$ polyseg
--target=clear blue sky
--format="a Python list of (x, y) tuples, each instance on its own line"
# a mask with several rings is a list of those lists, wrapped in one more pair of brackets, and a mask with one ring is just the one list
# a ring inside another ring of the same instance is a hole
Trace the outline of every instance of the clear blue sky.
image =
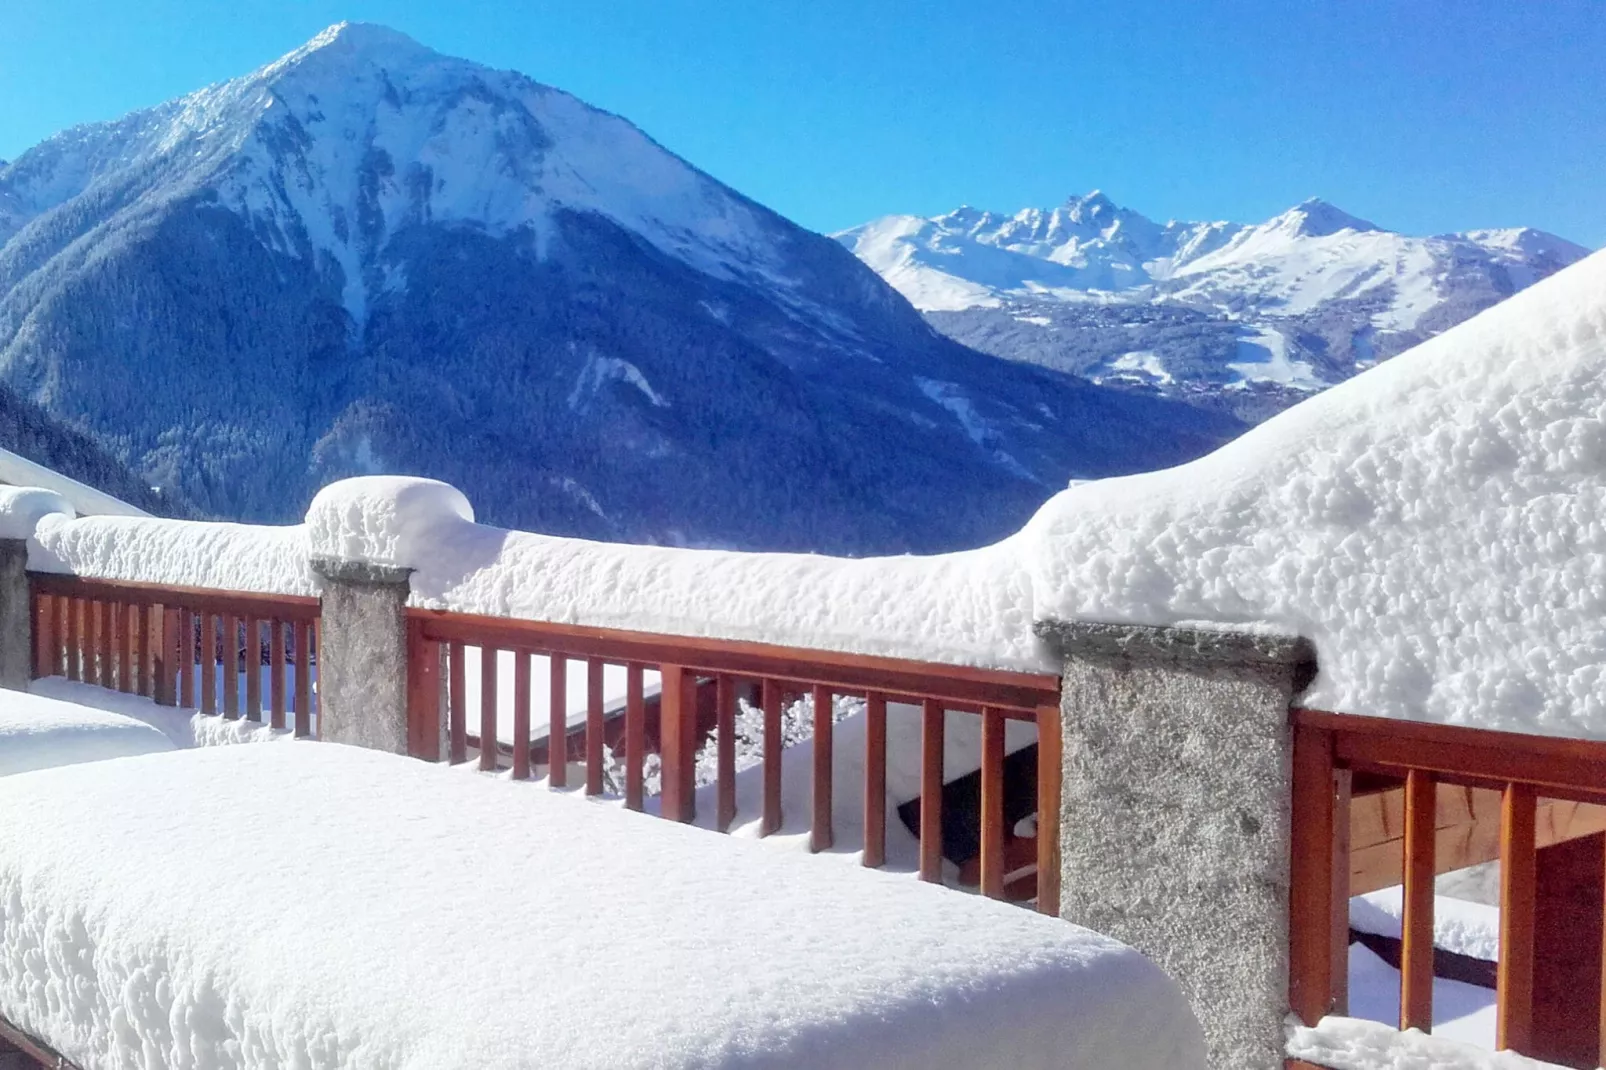
[(1068, 194), (1100, 187), (1116, 200), (1158, 218), (1262, 219), (1312, 194), (1389, 227), (1419, 234), (1484, 226), (1536, 225), (1594, 247), (1606, 244), (1606, 4), (1598, 0), (1400, 0), (1396, 3), (1196, 0), (1088, 4), (1042, 0), (590, 0), (494, 2), (434, 0), (0, 0), (0, 158), (11, 158), (59, 128), (116, 115), (252, 69), (341, 19), (384, 22), (441, 51), (519, 70), (625, 116), (703, 169), (807, 226), (829, 232), (889, 212), (932, 214), (966, 203), (1003, 210), (1058, 203)]

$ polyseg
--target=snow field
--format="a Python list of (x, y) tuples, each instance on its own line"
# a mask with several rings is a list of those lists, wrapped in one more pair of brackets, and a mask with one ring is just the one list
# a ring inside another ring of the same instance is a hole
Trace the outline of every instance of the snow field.
[(0, 776), (57, 766), (174, 749), (175, 744), (156, 728), (142, 720), (107, 711), (88, 708), (40, 695), (0, 690)]
[[(1176, 986), (1138, 954), (1104, 937), (1000, 903), (944, 892), (898, 876), (856, 873), (555, 793), (353, 748), (320, 746), (200, 749), (0, 778), (0, 888), (0, 1013), (91, 1070), (123, 1066), (408, 1068), (522, 1066), (553, 1057), (572, 1067), (1023, 1067), (1203, 1067), (1201, 1033)], [(264, 799), (318, 799), (317, 807), (277, 807), (274, 820), (240, 836), (239, 815)], [(240, 913), (243, 897), (295, 905), (295, 910)]]

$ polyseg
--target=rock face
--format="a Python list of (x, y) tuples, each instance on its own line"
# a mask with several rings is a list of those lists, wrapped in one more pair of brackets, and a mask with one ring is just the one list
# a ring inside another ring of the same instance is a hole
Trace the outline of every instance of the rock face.
[(623, 120), (521, 76), (442, 56), (382, 27), (340, 25), (263, 70), (115, 122), (65, 131), (0, 170), (0, 378), (56, 416), (88, 429), (137, 472), (216, 516), (267, 521), (298, 518), (315, 487), (338, 477), (384, 471), (434, 476), (464, 489), (487, 522), (597, 538), (851, 552), (945, 549), (1008, 534), (1064, 481), (1168, 465), (1205, 451), (1242, 429), (1238, 421), (981, 354), (936, 333), (907, 302), (837, 243), (801, 229), (696, 170)]
[(933, 218), (888, 216), (836, 236), (908, 298), (946, 335), (995, 355), (1079, 374), (1097, 382), (1186, 399), (1256, 420), (1395, 355), (1587, 255), (1587, 249), (1528, 227), (1418, 238), (1387, 231), (1318, 199), (1309, 200), (1262, 224), (1155, 222), (1095, 192), (1049, 211), (1027, 209), (1009, 217), (967, 208)]

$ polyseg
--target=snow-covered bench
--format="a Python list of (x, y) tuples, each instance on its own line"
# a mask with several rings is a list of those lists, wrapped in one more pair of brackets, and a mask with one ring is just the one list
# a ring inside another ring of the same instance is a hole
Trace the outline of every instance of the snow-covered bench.
[(83, 1066), (477, 1067), (555, 1065), (578, 1067), (1116, 1067), (1133, 1070), (1203, 1066), (1201, 1033), (1176, 986), (1138, 953), (1100, 935), (999, 902), (957, 895), (901, 877), (829, 865), (547, 790), (331, 743), (191, 750), (0, 779), (0, 1016)]
[(50, 767), (174, 749), (174, 743), (158, 729), (133, 717), (24, 692), (0, 690), (0, 776)]

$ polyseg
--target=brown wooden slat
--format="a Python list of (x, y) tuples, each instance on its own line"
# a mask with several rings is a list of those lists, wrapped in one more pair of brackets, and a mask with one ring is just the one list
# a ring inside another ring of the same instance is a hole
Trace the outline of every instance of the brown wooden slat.
[(1302, 726), (1295, 728), (1292, 795), (1290, 922), (1290, 1008), (1306, 1025), (1313, 1026), (1334, 1007), (1334, 926), (1342, 922), (1347, 931), (1347, 903), (1334, 902), (1334, 843), (1339, 823), (1335, 797), (1333, 736), (1330, 732)]
[(159, 644), (160, 656), (155, 671), (161, 703), (168, 705), (178, 705), (179, 679), (178, 675), (181, 644), (180, 630), (183, 611), (177, 606), (160, 607), (160, 632), (151, 638)]
[(782, 806), (782, 764), (783, 760), (782, 719), (783, 696), (779, 681), (765, 677), (762, 682), (763, 732), (763, 810), (759, 835), (765, 836), (780, 830), (783, 819)]
[(295, 735), (299, 738), (309, 738), (313, 736), (312, 719), (314, 697), (312, 692), (311, 671), (314, 622), (299, 619), (293, 623), (294, 661), (295, 690), (294, 695), (294, 713)]
[(199, 708), (203, 714), (211, 715), (217, 713), (217, 672), (219, 656), (218, 649), (218, 623), (215, 614), (204, 611), (199, 614), (201, 643), (200, 660), (200, 699)]
[(137, 606), (138, 633), (135, 638), (136, 648), (136, 671), (138, 678), (137, 693), (155, 699), (157, 689), (153, 667), (153, 644), (155, 635), (160, 623), (155, 605), (141, 605)]
[[(531, 672), (531, 654), (525, 651), (516, 651), (512, 654), (515, 660), (512, 737), (512, 777), (519, 780), (530, 779), (531, 714), (532, 689)], [(482, 747), (486, 737), (482, 733)]]
[(408, 752), (410, 756), (432, 762), (441, 759), (441, 645), (425, 639), (417, 622), (409, 621), (407, 625), (408, 717)]
[(170, 605), (215, 613), (253, 614), (259, 616), (277, 615), (285, 618), (309, 621), (317, 619), (321, 604), (316, 597), (217, 590), (182, 586), (111, 580), (43, 573), (31, 573), (31, 580), (39, 590), (81, 598), (95, 598), (145, 606)]
[(448, 702), (449, 763), (460, 764), (466, 762), (467, 736), (466, 679), (466, 658), (465, 645), (459, 641), (448, 644), (449, 679)]
[(878, 692), (869, 692), (866, 697), (866, 728), (864, 810), (863, 821), (864, 835), (863, 866), (878, 867), (885, 864), (886, 830), (886, 696)]
[(716, 681), (716, 781), (717, 785), (716, 824), (718, 831), (727, 832), (733, 823), (736, 813), (735, 774), (735, 716), (737, 701), (734, 678), (721, 674)]
[(639, 663), (627, 663), (627, 694), (625, 728), (624, 785), (625, 805), (627, 809), (642, 810), (644, 802), (643, 776), (645, 756), (645, 708), (643, 684), (644, 667)]
[(1497, 971), (1496, 1049), (1525, 1053), (1530, 1048), (1533, 998), (1536, 896), (1535, 793), (1531, 785), (1512, 784), (1506, 790), (1502, 809), (1500, 891), (1500, 935)]
[(70, 680), (82, 682), (83, 678), (83, 622), (84, 600), (74, 597), (69, 599), (67, 615), (68, 625), (67, 654), (67, 675)]
[[(1603, 951), (1600, 964), (1599, 983), (1600, 997), (1597, 1006), (1597, 1034), (1600, 1039), (1597, 1055), (1597, 1066), (1606, 1067), (1606, 891), (1603, 891), (1601, 928), (1603, 936)], [(1606, 881), (1606, 851), (1603, 851), (1603, 873), (1598, 876)]]
[(36, 679), (56, 675), (58, 660), (56, 656), (55, 599), (48, 594), (32, 593), (31, 598), (34, 615), (34, 657), (31, 676)]
[(828, 686), (841, 694), (877, 690), (893, 695), (939, 698), (952, 708), (990, 704), (1010, 709), (1012, 716), (1030, 720), (1037, 705), (1046, 699), (1057, 701), (1060, 681), (1057, 675), (932, 664), (901, 659), (794, 648), (745, 641), (676, 636), (462, 614), (410, 607), (407, 614), (425, 621), (426, 635), (437, 640), (483, 641), (615, 661), (676, 664), (710, 675), (718, 673)]
[(128, 666), (123, 652), (127, 635), (126, 624), (128, 606), (121, 604), (107, 604), (108, 648), (107, 667), (109, 680), (107, 685), (112, 689), (127, 692), (123, 682)]
[(69, 622), (71, 615), (71, 600), (65, 596), (55, 595), (51, 597), (54, 604), (54, 626), (56, 637), (56, 646), (59, 652), (59, 656), (56, 662), (56, 671), (66, 677), (69, 673)]
[(110, 657), (108, 604), (99, 600), (89, 602), (88, 611), (90, 666), (86, 675), (89, 681), (102, 688), (108, 688), (110, 681), (109, 665)]
[(563, 655), (549, 655), (549, 702), (548, 739), (549, 783), (552, 788), (563, 788), (567, 786), (568, 757), (567, 747), (568, 737), (567, 715), (568, 711), (567, 660)]
[(811, 791), (812, 817), (810, 836), (810, 850), (816, 852), (830, 849), (834, 843), (833, 812), (833, 738), (834, 720), (833, 693), (828, 687), (817, 685), (812, 690), (813, 710), (812, 785)]
[(196, 620), (194, 612), (181, 606), (178, 611), (178, 663), (175, 683), (177, 704), (186, 708), (195, 708), (197, 699), (196, 670)]
[(1344, 818), (1351, 808), (1354, 775), (1349, 769), (1335, 768), (1332, 775), (1333, 787), (1333, 834), (1330, 869), (1331, 881), (1330, 899), (1335, 915), (1330, 926), (1330, 983), (1331, 1015), (1348, 1015), (1349, 976), (1348, 967), (1349, 948), (1348, 905), (1353, 894), (1349, 882), (1350, 863), (1349, 859), (1350, 845), (1349, 824)]
[(497, 670), (498, 652), (496, 648), (484, 644), (480, 649), (480, 667), (479, 766), (480, 770), (493, 770), (497, 768), (498, 748), (498, 690)]
[(1042, 913), (1056, 917), (1060, 914), (1061, 880), (1060, 836), (1062, 792), (1062, 727), (1060, 706), (1056, 704), (1040, 706), (1037, 711), (1038, 759), (1037, 779), (1038, 807), (1036, 835), (1037, 865), (1037, 909)]
[(244, 619), (243, 670), (246, 675), (246, 687), (244, 717), (257, 723), (262, 720), (262, 697), (261, 692), (262, 670), (261, 621), (255, 617), (248, 617)]
[(662, 665), (659, 670), (661, 682), (660, 703), (661, 815), (672, 821), (689, 822), (695, 819), (695, 795), (696, 720), (695, 675), (676, 665)]
[(275, 617), (270, 623), (270, 666), (271, 670), (270, 723), (273, 728), (280, 730), (285, 729), (285, 716), (287, 711), (286, 650), (285, 621)]
[(593, 796), (602, 794), (604, 789), (604, 704), (605, 664), (599, 659), (589, 659), (587, 663), (587, 715), (585, 739), (586, 751), (586, 794)]
[(920, 818), (919, 823), (919, 873), (921, 879), (930, 882), (940, 882), (942, 878), (942, 790), (944, 782), (945, 710), (936, 699), (925, 699), (923, 706)]
[(981, 755), (981, 892), (990, 898), (1002, 898), (1004, 893), (1005, 861), (1004, 843), (1007, 831), (1004, 826), (1003, 787), (1003, 766), (1005, 754), (1005, 731), (1006, 719), (1000, 711), (989, 708), (983, 713)]
[(133, 670), (133, 656), (135, 652), (135, 638), (140, 632), (140, 606), (118, 606), (117, 611), (117, 678), (117, 690), (131, 695), (138, 684), (138, 675)]
[(226, 719), (239, 719), (239, 617), (231, 613), (222, 615), (221, 623), (219, 656), (222, 672), (223, 710)]
[(1434, 779), (1430, 773), (1413, 769), (1408, 775), (1405, 791), (1405, 823), (1403, 849), (1404, 878), (1401, 963), (1400, 1029), (1432, 1030), (1434, 968), (1434, 906), (1436, 867), (1435, 859), (1437, 794)]

